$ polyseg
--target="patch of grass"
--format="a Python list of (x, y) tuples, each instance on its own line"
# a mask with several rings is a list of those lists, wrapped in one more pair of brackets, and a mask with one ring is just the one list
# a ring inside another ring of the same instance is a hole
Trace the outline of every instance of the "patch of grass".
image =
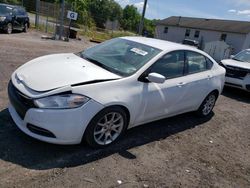
[(112, 38), (120, 37), (125, 36), (136, 36), (136, 34), (131, 32), (125, 31), (114, 31), (102, 29), (91, 29), (81, 28), (81, 31), (80, 29), (79, 34), (87, 37), (92, 40), (102, 42), (106, 40), (108, 40)]

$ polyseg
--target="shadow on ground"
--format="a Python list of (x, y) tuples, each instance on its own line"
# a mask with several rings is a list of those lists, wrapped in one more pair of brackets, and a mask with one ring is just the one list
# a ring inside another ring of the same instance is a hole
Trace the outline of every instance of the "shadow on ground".
[(169, 136), (186, 130), (202, 124), (210, 120), (213, 114), (208, 118), (198, 118), (191, 114), (190, 113), (158, 121), (140, 126), (127, 131), (123, 138), (117, 143), (105, 149), (94, 149), (90, 148), (84, 144), (71, 146), (63, 146), (44, 143), (36, 140), (24, 134), (16, 127), (9, 114), (7, 109), (0, 112), (0, 159), (9, 162), (20, 165), (26, 168), (39, 170), (46, 169), (56, 168), (73, 167), (86, 164), (96, 160), (104, 158), (113, 154), (117, 153), (126, 158), (131, 160), (137, 157), (127, 150), (134, 147), (144, 145), (148, 143), (163, 139)]
[[(11, 34), (18, 34), (23, 32), (18, 30), (13, 30)], [(6, 33), (6, 31), (0, 30), (0, 34), (6, 35), (10, 35)]]
[(250, 92), (249, 92), (239, 89), (226, 86), (225, 86), (223, 90), (222, 95), (223, 95), (232, 99), (242, 102), (250, 104)]

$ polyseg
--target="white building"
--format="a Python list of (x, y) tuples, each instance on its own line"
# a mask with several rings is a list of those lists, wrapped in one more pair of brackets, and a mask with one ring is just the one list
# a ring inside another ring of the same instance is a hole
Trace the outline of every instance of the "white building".
[(221, 20), (217, 19), (208, 19), (200, 18), (182, 17), (173, 16), (168, 18), (158, 21), (156, 27), (156, 38), (181, 43), (185, 39), (189, 39), (196, 40), (200, 42), (201, 48), (204, 48), (204, 43), (215, 41), (222, 40), (233, 47), (233, 53), (237, 53), (243, 49), (250, 48), (250, 22), (242, 21)]

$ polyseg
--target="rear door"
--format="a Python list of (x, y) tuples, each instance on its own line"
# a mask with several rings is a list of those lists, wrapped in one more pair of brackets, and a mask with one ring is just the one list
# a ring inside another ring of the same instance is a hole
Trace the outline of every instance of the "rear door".
[(185, 95), (185, 100), (183, 100), (183, 106), (186, 110), (191, 109), (197, 109), (201, 103), (205, 98), (210, 91), (211, 91), (213, 75), (212, 71), (210, 70), (213, 64), (208, 58), (201, 54), (197, 52), (191, 51), (185, 51), (186, 68), (185, 73), (185, 83), (187, 83), (186, 88), (187, 86), (187, 92)]

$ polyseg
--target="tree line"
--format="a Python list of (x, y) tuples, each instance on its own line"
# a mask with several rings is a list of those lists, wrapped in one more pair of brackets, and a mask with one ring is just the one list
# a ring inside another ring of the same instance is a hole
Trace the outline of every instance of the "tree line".
[[(123, 9), (116, 1), (112, 0), (66, 0), (66, 2), (71, 3), (73, 7), (74, 11), (78, 12), (79, 16), (78, 22), (82, 23), (82, 24), (90, 26), (90, 27), (94, 25), (99, 28), (105, 28), (105, 24), (107, 20), (113, 21), (118, 20), (122, 29), (133, 32), (137, 33), (138, 32), (141, 15), (137, 9), (134, 5), (128, 5)], [(153, 37), (155, 28), (154, 20), (145, 19), (144, 24), (144, 33), (147, 33), (147, 35)]]
[[(127, 5), (126, 7), (122, 8), (116, 1), (112, 0), (65, 0), (65, 2), (71, 4), (72, 10), (78, 13), (78, 18), (77, 23), (86, 25), (90, 27), (105, 28), (105, 24), (107, 20), (114, 21), (116, 20), (120, 22), (121, 29), (137, 33), (138, 32), (141, 15), (138, 10), (134, 5)], [(153, 37), (155, 28), (155, 20), (150, 20), (145, 18), (144, 23), (144, 31), (149, 37)], [(22, 0), (0, 0), (0, 2), (6, 3), (17, 4), (21, 4)], [(32, 3), (35, 10), (35, 0), (23, 0), (24, 6), (29, 3), (30, 6)], [(46, 2), (55, 3), (60, 3), (61, 0), (45, 0)], [(32, 10), (27, 10), (30, 11)]]

